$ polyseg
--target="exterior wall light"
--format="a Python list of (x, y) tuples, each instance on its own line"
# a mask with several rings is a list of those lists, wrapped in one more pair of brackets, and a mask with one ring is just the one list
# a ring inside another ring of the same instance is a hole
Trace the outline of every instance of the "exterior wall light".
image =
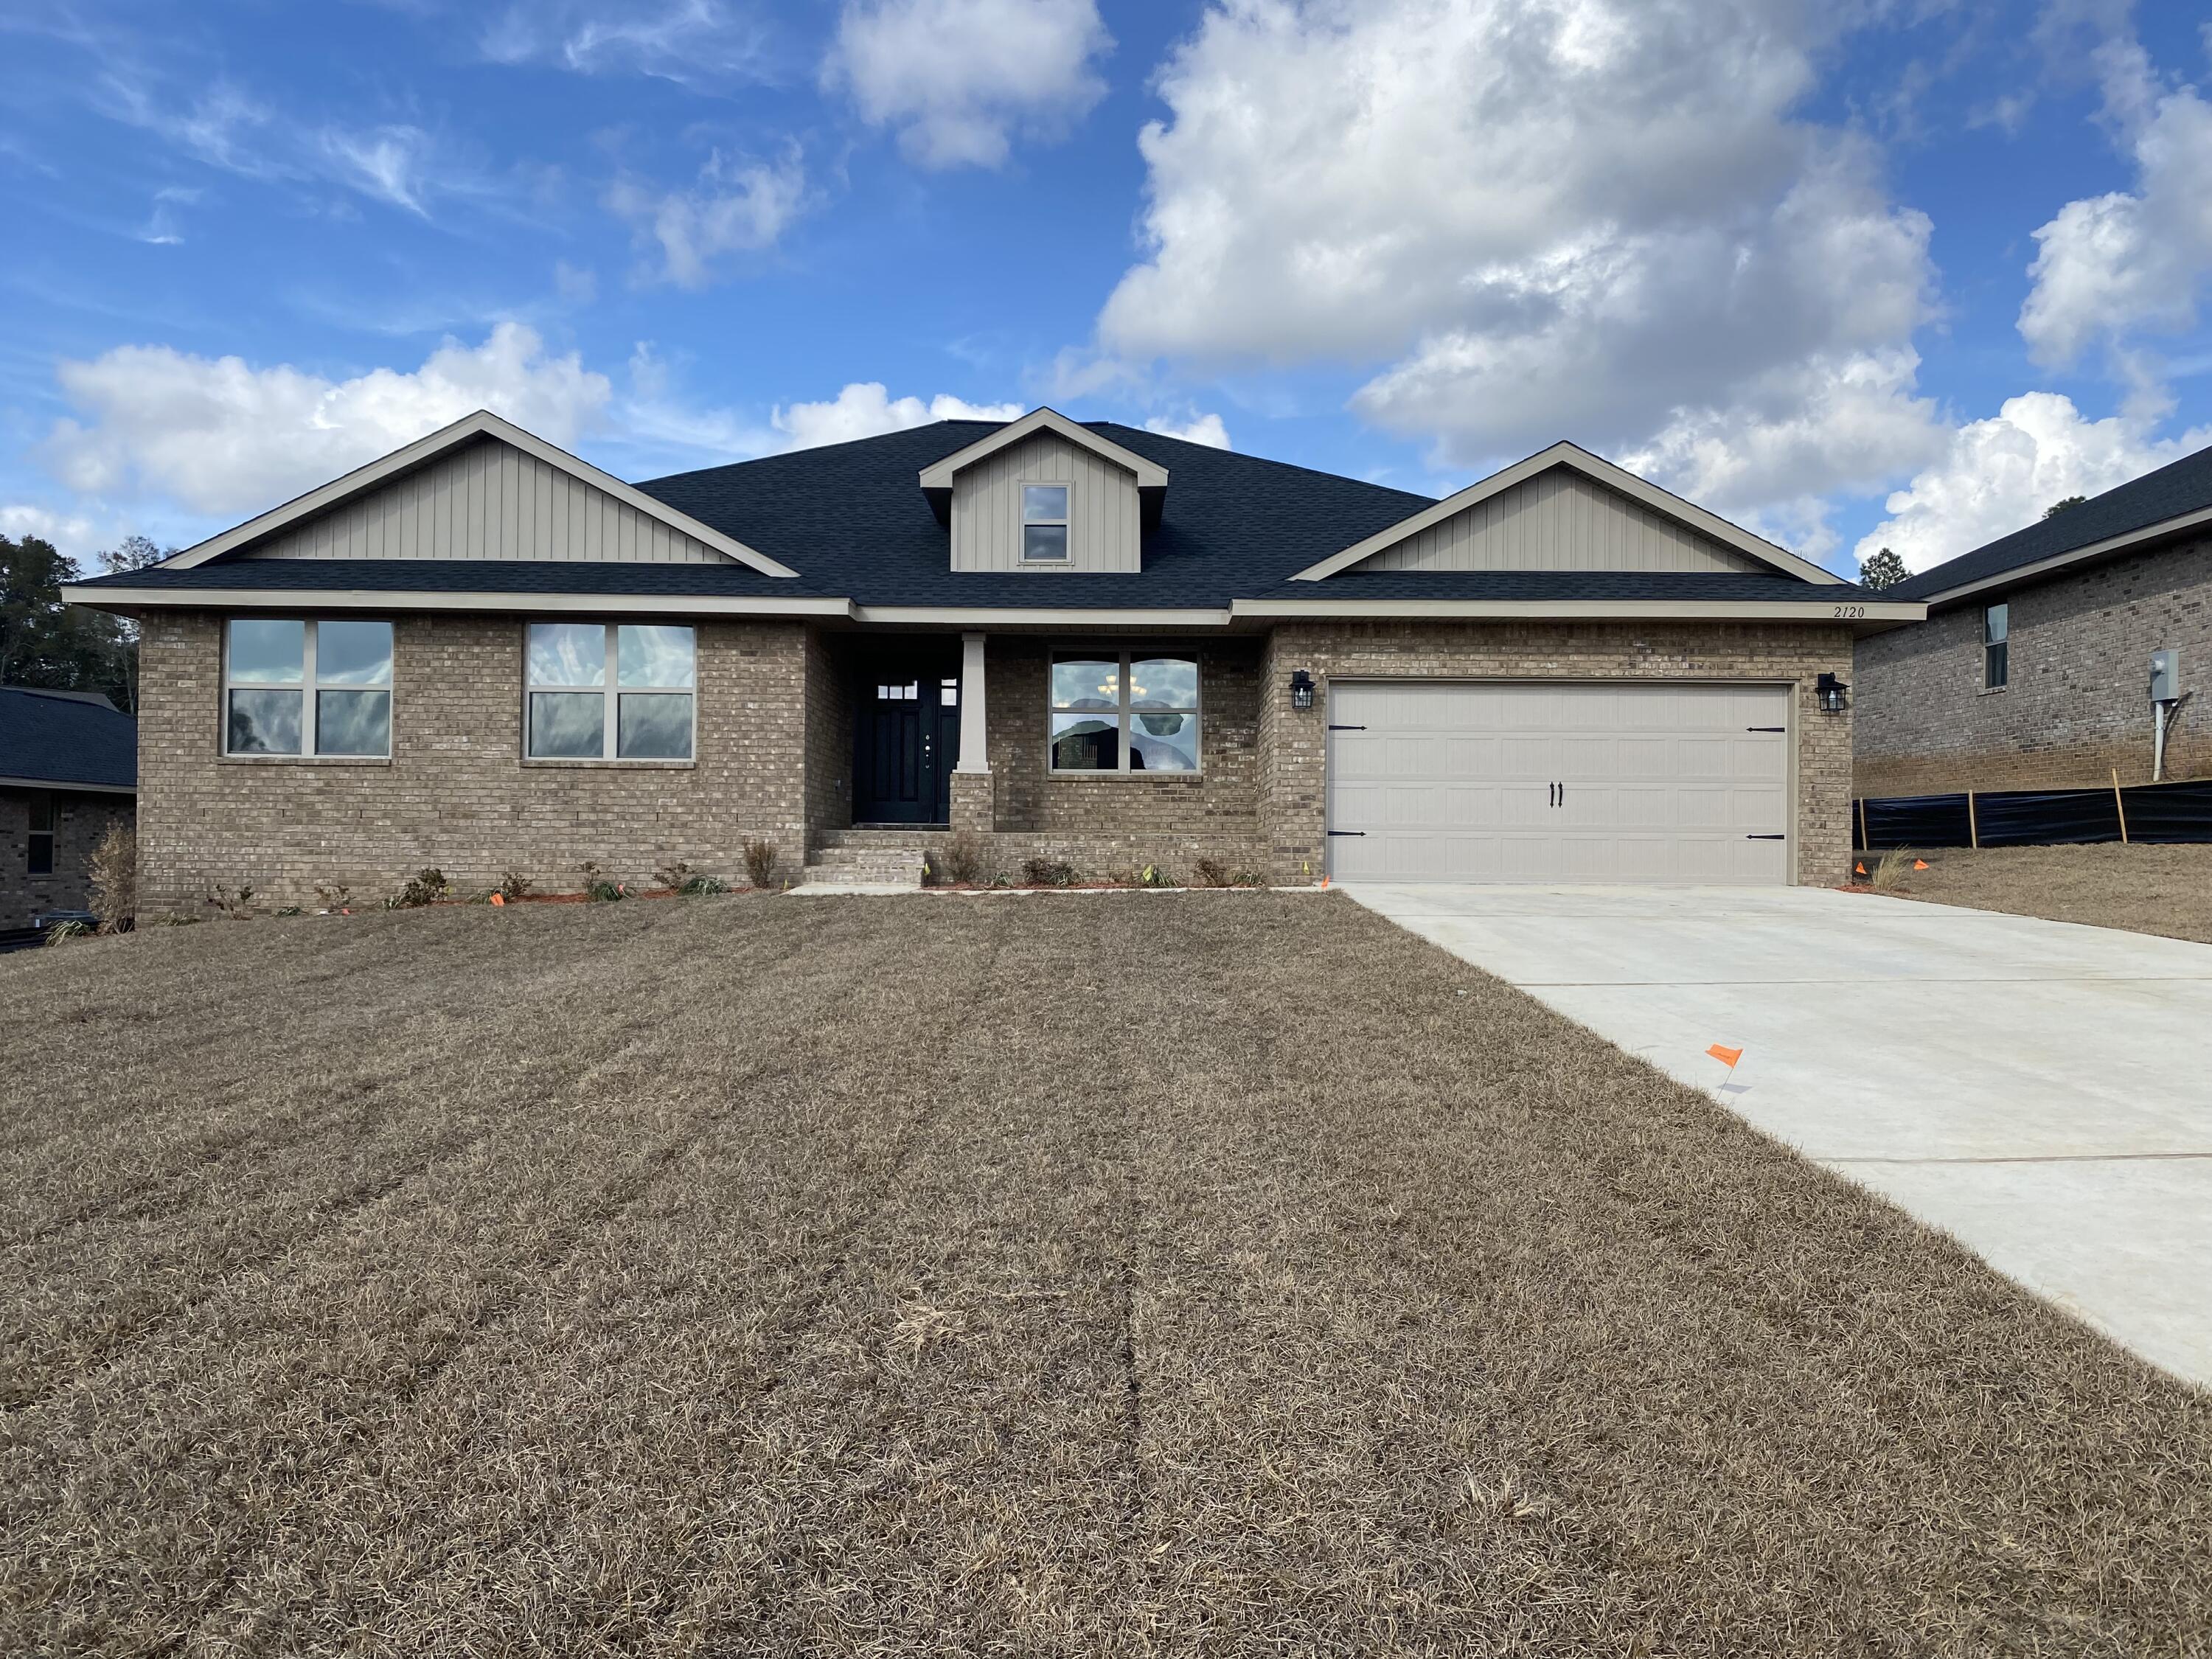
[(1848, 686), (1832, 672), (1821, 672), (1817, 678), (1815, 689), (1819, 708), (1825, 714), (1838, 714), (1845, 710)]
[(1315, 683), (1310, 672), (1304, 669), (1293, 671), (1290, 679), (1291, 705), (1294, 710), (1307, 711), (1314, 708), (1315, 694)]

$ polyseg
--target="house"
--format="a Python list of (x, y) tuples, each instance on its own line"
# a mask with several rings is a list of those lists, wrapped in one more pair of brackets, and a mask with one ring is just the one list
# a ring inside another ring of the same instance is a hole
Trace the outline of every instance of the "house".
[[(2124, 784), (2212, 776), (2212, 710), (2190, 690), (2190, 676), (2212, 672), (2212, 448), (2208, 448), (1885, 589), (1881, 598), (1925, 603), (1927, 621), (1859, 640), (1856, 651), (1856, 793), (1874, 797), (2109, 785), (2115, 771)], [(2153, 657), (2162, 652), (2165, 674), (2153, 685)]]
[(913, 870), (933, 836), (972, 830), (1000, 869), (1043, 856), (1093, 872), (1151, 863), (1186, 877), (1201, 859), (1279, 878), (1834, 882), (1845, 868), (1851, 740), (1839, 690), (1856, 633), (1924, 615), (1919, 605), (1885, 601), (1571, 445), (1559, 444), (1443, 501), (1041, 409), (1012, 422), (951, 422), (629, 485), (482, 412), (144, 570), (73, 585), (66, 597), (143, 621), (142, 907), (191, 908), (211, 886), (251, 885), (273, 902), (312, 902), (318, 886), (386, 892), (422, 865), (477, 887), (515, 872), (543, 889), (578, 886), (585, 866), (636, 881), (677, 862), (729, 876), (747, 838), (774, 844), (785, 880)]
[(0, 685), (0, 932), (16, 933), (54, 915), (88, 911), (91, 855), (112, 823), (132, 824), (136, 782), (136, 722), (98, 694)]

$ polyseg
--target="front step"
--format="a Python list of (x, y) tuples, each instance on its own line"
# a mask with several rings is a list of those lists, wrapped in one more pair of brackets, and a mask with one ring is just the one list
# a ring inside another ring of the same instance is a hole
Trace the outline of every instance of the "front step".
[(802, 884), (809, 886), (887, 886), (918, 890), (923, 886), (927, 858), (919, 848), (832, 846), (823, 848), (806, 859)]

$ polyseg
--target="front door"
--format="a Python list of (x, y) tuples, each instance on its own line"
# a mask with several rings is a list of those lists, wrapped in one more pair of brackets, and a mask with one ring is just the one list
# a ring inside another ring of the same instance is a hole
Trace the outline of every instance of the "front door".
[(945, 664), (933, 661), (908, 663), (864, 670), (858, 690), (855, 730), (854, 820), (857, 823), (942, 823), (950, 821), (950, 775), (958, 757), (958, 676)]

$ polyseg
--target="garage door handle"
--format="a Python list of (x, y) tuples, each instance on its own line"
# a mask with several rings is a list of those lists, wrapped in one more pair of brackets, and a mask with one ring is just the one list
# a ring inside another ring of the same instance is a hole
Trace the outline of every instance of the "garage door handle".
[(1780, 726), (1749, 726), (1744, 729), (1752, 732), (1785, 733), (1787, 727)]
[(1786, 836), (1783, 834), (1754, 834), (1747, 836), (1746, 839), (1752, 839), (1774, 841), (1783, 841), (1786, 839)]
[(1366, 832), (1329, 830), (1325, 833), (1331, 837), (1344, 837), (1347, 836), (1364, 837)]
[(1363, 731), (1369, 729), (1364, 725), (1338, 724), (1333, 722), (1326, 728), (1330, 731)]

